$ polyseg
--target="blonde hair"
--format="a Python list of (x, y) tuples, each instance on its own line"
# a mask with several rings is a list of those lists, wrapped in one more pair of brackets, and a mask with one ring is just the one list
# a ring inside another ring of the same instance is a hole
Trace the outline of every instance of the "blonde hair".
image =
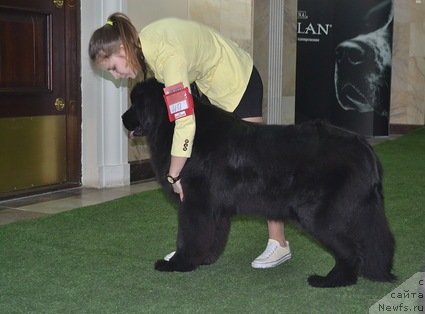
[(89, 42), (89, 47), (88, 51), (90, 59), (95, 63), (98, 63), (109, 57), (113, 54), (119, 52), (121, 44), (122, 45), (126, 55), (128, 63), (137, 73), (142, 72), (145, 79), (146, 78), (147, 72), (147, 67), (143, 53), (137, 30), (125, 14), (116, 12), (108, 17), (106, 24), (96, 30), (92, 35)]

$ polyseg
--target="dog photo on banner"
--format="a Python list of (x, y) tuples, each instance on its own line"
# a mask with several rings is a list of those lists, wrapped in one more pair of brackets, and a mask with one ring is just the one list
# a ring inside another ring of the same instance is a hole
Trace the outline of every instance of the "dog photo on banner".
[(391, 69), (393, 25), (393, 0), (327, 0), (323, 1), (301, 0), (298, 2), (297, 43), (296, 119), (297, 123), (309, 120), (322, 119), (339, 126), (367, 136), (388, 136), (390, 103)]

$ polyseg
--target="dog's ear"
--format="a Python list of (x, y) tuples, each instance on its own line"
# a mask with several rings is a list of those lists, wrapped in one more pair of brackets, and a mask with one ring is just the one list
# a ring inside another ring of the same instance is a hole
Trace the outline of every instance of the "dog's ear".
[(163, 105), (163, 85), (156, 80), (152, 78), (136, 84), (133, 88), (130, 94), (130, 97), (132, 105), (130, 109), (122, 115), (123, 122), (125, 127), (130, 130), (137, 130), (147, 136), (152, 131), (157, 129), (162, 120), (161, 117), (162, 116), (161, 111), (165, 111), (165, 105)]
[(135, 108), (136, 107), (132, 106), (121, 116), (122, 120), (122, 121), (125, 127), (128, 131), (132, 131), (136, 129), (140, 124), (137, 117), (137, 113)]
[(145, 90), (144, 83), (145, 82), (140, 82), (136, 84), (131, 91), (130, 96), (131, 104), (132, 102), (133, 106), (137, 104), (142, 98), (143, 100)]

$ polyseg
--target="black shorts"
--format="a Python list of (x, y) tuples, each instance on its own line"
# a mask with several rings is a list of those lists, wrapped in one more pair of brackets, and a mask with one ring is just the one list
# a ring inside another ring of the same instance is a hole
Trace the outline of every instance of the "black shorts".
[(242, 119), (252, 117), (262, 117), (262, 108), (263, 90), (263, 86), (261, 78), (255, 66), (254, 66), (246, 89), (243, 95), (239, 104), (234, 111), (235, 115)]
[[(254, 66), (246, 89), (238, 105), (233, 113), (241, 119), (245, 118), (254, 117), (262, 117), (262, 110), (263, 88), (262, 80), (255, 66)], [(202, 101), (211, 104), (209, 100), (206, 96), (201, 94), (195, 83), (191, 83), (191, 91), (193, 96), (198, 98)]]

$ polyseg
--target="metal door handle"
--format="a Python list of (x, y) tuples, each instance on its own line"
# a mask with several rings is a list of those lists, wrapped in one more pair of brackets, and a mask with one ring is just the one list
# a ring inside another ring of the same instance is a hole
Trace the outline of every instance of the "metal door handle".
[(53, 4), (58, 8), (62, 8), (64, 3), (64, 1), (62, 0), (53, 0)]
[(62, 111), (65, 107), (65, 101), (61, 98), (56, 98), (54, 105), (57, 111)]

